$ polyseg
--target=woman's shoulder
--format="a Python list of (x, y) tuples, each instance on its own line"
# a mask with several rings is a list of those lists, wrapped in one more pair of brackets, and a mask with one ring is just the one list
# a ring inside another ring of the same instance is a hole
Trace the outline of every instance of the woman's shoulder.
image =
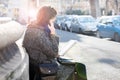
[(34, 22), (35, 23), (31, 23), (27, 25), (27, 30), (30, 31), (34, 31), (32, 32), (38, 31), (43, 32), (44, 30), (44, 28), (43, 27), (39, 25)]

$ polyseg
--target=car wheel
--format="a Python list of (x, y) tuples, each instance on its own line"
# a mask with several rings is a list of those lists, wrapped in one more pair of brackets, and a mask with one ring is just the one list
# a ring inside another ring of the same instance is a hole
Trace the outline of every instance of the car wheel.
[(101, 38), (103, 37), (100, 36), (100, 32), (98, 31), (96, 31), (96, 37)]
[(72, 28), (70, 27), (69, 31), (72, 32)]
[(118, 33), (115, 33), (114, 35), (114, 39), (116, 42), (120, 42), (120, 35), (119, 37)]
[(67, 27), (65, 25), (64, 30), (67, 31)]
[(81, 35), (82, 31), (81, 28), (79, 28), (79, 32)]
[(61, 25), (59, 29), (62, 30), (62, 26)]

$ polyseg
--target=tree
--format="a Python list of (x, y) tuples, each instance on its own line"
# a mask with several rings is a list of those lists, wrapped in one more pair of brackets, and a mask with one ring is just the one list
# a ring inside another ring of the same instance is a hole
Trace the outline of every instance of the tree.
[(99, 0), (89, 0), (91, 12), (91, 15), (96, 18), (97, 17), (101, 15), (100, 12), (99, 4)]
[(105, 3), (106, 4), (105, 11), (106, 15), (111, 14), (111, 15), (118, 14), (118, 6), (119, 8), (118, 4), (118, 0), (106, 0)]

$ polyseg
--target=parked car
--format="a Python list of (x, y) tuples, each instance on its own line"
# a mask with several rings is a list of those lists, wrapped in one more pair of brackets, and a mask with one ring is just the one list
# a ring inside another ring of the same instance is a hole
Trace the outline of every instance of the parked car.
[(68, 31), (72, 23), (72, 20), (78, 15), (65, 15), (65, 19), (61, 24), (62, 29), (66, 31)]
[(69, 31), (74, 32), (72, 31), (80, 33), (93, 34), (95, 33), (97, 29), (96, 25), (96, 21), (95, 18), (91, 17), (93, 16), (87, 15), (80, 15), (82, 16), (77, 16), (73, 19), (70, 27), (69, 26)]
[(97, 31), (96, 36), (102, 38), (111, 38), (113, 40), (118, 41), (116, 42), (120, 41), (120, 16), (103, 16), (98, 20), (98, 24), (97, 27), (98, 27)]
[(54, 23), (54, 27), (57, 29), (62, 29), (61, 24), (61, 23), (65, 21), (65, 16), (63, 15), (58, 15), (56, 18), (55, 22)]

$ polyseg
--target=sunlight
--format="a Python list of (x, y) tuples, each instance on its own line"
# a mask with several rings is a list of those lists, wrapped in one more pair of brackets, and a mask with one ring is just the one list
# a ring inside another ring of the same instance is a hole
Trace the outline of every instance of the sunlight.
[(36, 9), (33, 8), (29, 10), (29, 16), (30, 20), (35, 20), (36, 18), (37, 13)]

